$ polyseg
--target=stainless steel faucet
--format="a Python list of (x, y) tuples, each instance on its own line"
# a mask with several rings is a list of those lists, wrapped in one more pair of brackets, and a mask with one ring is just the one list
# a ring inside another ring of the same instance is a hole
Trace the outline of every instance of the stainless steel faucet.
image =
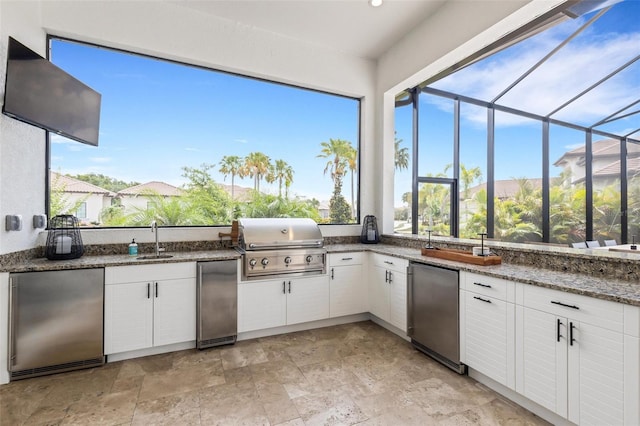
[(152, 233), (155, 232), (155, 256), (159, 256), (161, 250), (159, 246), (159, 242), (158, 229), (157, 223), (154, 219), (151, 223), (151, 229)]

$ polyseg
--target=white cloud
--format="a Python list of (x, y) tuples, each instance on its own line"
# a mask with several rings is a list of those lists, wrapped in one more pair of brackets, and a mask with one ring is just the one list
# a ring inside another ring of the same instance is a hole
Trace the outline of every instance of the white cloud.
[[(634, 57), (640, 44), (640, 33), (598, 35), (587, 32), (576, 38), (507, 93), (496, 103), (545, 116)], [(491, 101), (517, 78), (562, 41), (574, 28), (549, 31), (458, 72), (434, 84), (437, 88), (487, 101)], [(640, 70), (640, 63), (637, 63), (552, 116), (558, 119), (584, 125), (591, 125), (637, 99)], [(505, 116), (501, 121), (496, 120), (496, 125), (522, 124), (528, 120), (521, 117)], [(477, 122), (486, 122), (486, 112), (473, 109), (465, 118)], [(572, 22), (569, 26), (575, 27), (582, 22)]]
[(234, 142), (245, 144), (249, 142), (248, 141), (247, 139), (235, 139)]
[(201, 150), (197, 148), (187, 147), (186, 149), (185, 147), (185, 151), (194, 152), (201, 152)]

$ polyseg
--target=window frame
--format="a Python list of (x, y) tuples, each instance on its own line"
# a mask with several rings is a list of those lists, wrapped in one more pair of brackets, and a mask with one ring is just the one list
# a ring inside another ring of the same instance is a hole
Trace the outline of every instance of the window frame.
[[(357, 126), (356, 130), (357, 138), (353, 145), (357, 151), (356, 162), (357, 166), (356, 175), (356, 189), (354, 194), (355, 202), (355, 223), (319, 223), (320, 226), (346, 226), (361, 225), (362, 221), (361, 196), (361, 182), (363, 162), (362, 163), (363, 106), (364, 96), (358, 97), (308, 87), (298, 84), (287, 83), (275, 80), (219, 69), (209, 66), (200, 65), (139, 52), (86, 41), (78, 39), (51, 34), (47, 34), (46, 41), (46, 59), (51, 61), (52, 41), (57, 40), (85, 45), (100, 49), (106, 49), (117, 52), (146, 58), (223, 74), (235, 77), (266, 83), (348, 99), (356, 102)], [(45, 213), (50, 218), (50, 180), (49, 176), (51, 169), (51, 133), (45, 130)], [(228, 227), (230, 224), (223, 224), (190, 225), (186, 226), (176, 225), (167, 225), (166, 228), (196, 228), (219, 227)], [(82, 228), (93, 229), (140, 229), (140, 226), (88, 226)]]

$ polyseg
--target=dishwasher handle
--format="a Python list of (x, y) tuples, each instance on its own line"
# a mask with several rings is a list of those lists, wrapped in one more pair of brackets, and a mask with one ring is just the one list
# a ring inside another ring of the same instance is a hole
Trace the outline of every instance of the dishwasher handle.
[(413, 269), (410, 265), (407, 268), (407, 336), (410, 338), (414, 336), (413, 311), (413, 294), (414, 278)]
[(12, 371), (15, 364), (17, 354), (15, 353), (16, 349), (17, 320), (18, 320), (17, 314), (18, 310), (17, 306), (18, 304), (18, 289), (13, 277), (9, 277), (9, 282), (9, 332), (10, 336), (8, 344), (9, 344), (8, 352), (9, 360), (9, 371)]

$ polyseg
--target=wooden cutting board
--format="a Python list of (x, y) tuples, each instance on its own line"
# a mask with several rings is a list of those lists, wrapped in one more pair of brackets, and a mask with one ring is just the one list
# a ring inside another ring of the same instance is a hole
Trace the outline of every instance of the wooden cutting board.
[(470, 252), (462, 250), (450, 249), (430, 249), (422, 248), (421, 252), (423, 256), (438, 258), (483, 266), (501, 264), (501, 256), (475, 256)]

